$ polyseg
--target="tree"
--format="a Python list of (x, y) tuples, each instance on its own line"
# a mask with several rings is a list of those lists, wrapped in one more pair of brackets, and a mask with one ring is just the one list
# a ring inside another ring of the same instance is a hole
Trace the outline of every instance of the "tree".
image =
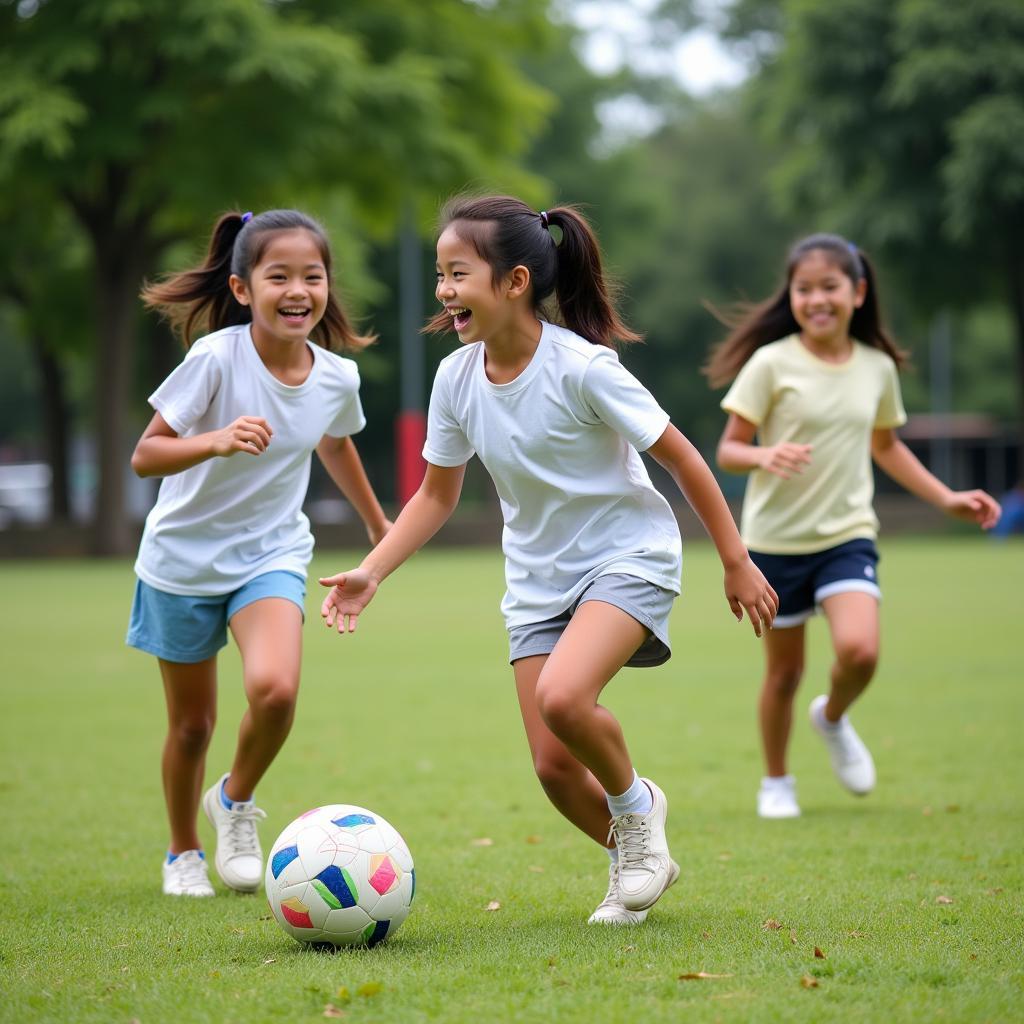
[[(1010, 307), (1016, 322), (1019, 420), (1024, 431), (1024, 156), (1024, 7), (1016, 0), (981, 0), (968, 4), (943, 4), (925, 0), (782, 0), (783, 19), (768, 18), (766, 24), (785, 27), (774, 59), (767, 48), (760, 92), (763, 116), (770, 120), (775, 136), (789, 145), (777, 179), (794, 210), (808, 208), (827, 213), (851, 238), (880, 255), (921, 307), (936, 310), (949, 303), (969, 308), (995, 296)], [(745, 0), (738, 9), (749, 16), (752, 6)]]
[(480, 175), (505, 170), (544, 115), (547, 97), (515, 71), (512, 57), (541, 31), (543, 0), (481, 5), (449, 0), (349, 0), (345, 3), (178, 0), (84, 0), (72, 5), (43, 1), (33, 6), (0, 6), (0, 186), (19, 194), (21, 182), (34, 181), (55, 200), (31, 211), (43, 224), (68, 211), (86, 239), (94, 325), (94, 399), (100, 478), (94, 546), (99, 554), (125, 551), (129, 540), (123, 498), (127, 407), (139, 313), (137, 296), (142, 279), (156, 271), (171, 244), (205, 230), (217, 210), (229, 206), (299, 205), (299, 198), (335, 202), (342, 194), (360, 222), (386, 232), (401, 207)]

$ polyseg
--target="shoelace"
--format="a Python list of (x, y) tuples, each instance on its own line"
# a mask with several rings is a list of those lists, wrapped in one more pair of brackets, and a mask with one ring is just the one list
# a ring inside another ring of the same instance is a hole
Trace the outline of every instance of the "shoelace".
[(181, 884), (186, 888), (203, 887), (208, 886), (208, 878), (205, 868), (205, 862), (199, 857), (178, 858), (180, 866), (178, 872)]
[(626, 868), (646, 867), (644, 861), (650, 853), (650, 830), (641, 815), (626, 814), (612, 820), (608, 840), (614, 839), (619, 852), (619, 869)]
[(257, 820), (264, 819), (267, 814), (257, 806), (233, 811), (228, 818), (228, 832), (226, 844), (229, 848), (231, 856), (248, 855), (260, 856), (260, 848), (255, 824)]
[(619, 893), (619, 868), (617, 862), (609, 868), (609, 882), (606, 894), (599, 907), (611, 905), (617, 905), (621, 903), (621, 899)]

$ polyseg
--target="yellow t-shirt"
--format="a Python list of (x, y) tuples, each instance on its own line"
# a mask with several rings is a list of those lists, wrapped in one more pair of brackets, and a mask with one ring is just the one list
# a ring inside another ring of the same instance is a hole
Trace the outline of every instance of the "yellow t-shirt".
[(872, 429), (895, 428), (906, 421), (895, 363), (885, 352), (855, 341), (851, 357), (842, 364), (827, 363), (811, 353), (795, 335), (760, 347), (744, 365), (720, 405), (756, 425), (758, 442), (766, 447), (785, 442), (813, 445), (810, 464), (787, 480), (758, 468), (750, 473), (742, 508), (741, 533), (747, 547), (756, 551), (780, 554), (814, 553), (856, 538), (876, 538), (879, 523), (872, 507), (874, 489), (870, 448)]

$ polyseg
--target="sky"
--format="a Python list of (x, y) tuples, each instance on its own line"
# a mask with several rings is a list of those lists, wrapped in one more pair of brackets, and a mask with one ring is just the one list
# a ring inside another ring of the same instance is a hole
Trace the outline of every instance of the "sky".
[[(702, 28), (681, 36), (677, 43), (669, 47), (654, 37), (654, 31), (645, 16), (655, 5), (656, 0), (578, 0), (570, 5), (570, 18), (585, 31), (587, 37), (583, 52), (584, 61), (598, 73), (611, 73), (627, 63), (634, 67), (670, 74), (688, 91), (699, 96), (719, 88), (738, 84), (746, 75), (743, 65), (726, 51), (712, 31)], [(713, 19), (716, 9), (722, 6), (721, 0), (698, 0), (696, 6), (699, 12)]]

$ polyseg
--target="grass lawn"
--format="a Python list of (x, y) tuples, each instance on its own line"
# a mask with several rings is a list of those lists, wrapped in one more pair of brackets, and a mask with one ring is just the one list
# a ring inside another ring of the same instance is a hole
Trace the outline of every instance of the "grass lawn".
[[(133, 583), (130, 562), (7, 563), (0, 570), (0, 696), (0, 1020), (121, 1022), (404, 1021), (1004, 1021), (1024, 1019), (1024, 663), (1019, 596), (1024, 577), (1024, 545), (953, 536), (932, 540), (882, 539), (883, 647), (879, 676), (854, 718), (879, 767), (876, 793), (858, 800), (841, 791), (805, 718), (806, 703), (822, 689), (829, 662), (824, 623), (815, 621), (791, 754), (805, 816), (796, 821), (762, 822), (753, 813), (760, 766), (754, 718), (762, 655), (748, 625), (733, 623), (712, 548), (695, 542), (686, 550), (685, 591), (673, 618), (675, 657), (661, 670), (624, 672), (609, 689), (607, 703), (621, 717), (637, 767), (660, 783), (670, 799), (669, 836), (683, 875), (640, 929), (599, 929), (584, 924), (605, 889), (607, 858), (551, 810), (534, 779), (518, 715), (500, 615), (503, 565), (498, 551), (427, 549), (385, 585), (354, 637), (338, 638), (319, 627), (319, 595), (310, 592), (302, 694), (293, 734), (259, 790), (264, 849), (296, 814), (323, 802), (357, 803), (377, 810), (401, 830), (417, 862), (417, 894), (411, 915), (394, 938), (374, 949), (324, 954), (302, 948), (277, 928), (262, 897), (219, 892), (213, 901), (170, 900), (160, 893), (160, 863), (166, 840), (159, 767), (165, 713), (155, 661), (122, 644)], [(243, 703), (237, 653), (231, 646), (222, 655), (220, 722), (207, 765), (211, 779), (227, 768)], [(310, 576), (347, 567), (357, 555), (320, 552)]]

